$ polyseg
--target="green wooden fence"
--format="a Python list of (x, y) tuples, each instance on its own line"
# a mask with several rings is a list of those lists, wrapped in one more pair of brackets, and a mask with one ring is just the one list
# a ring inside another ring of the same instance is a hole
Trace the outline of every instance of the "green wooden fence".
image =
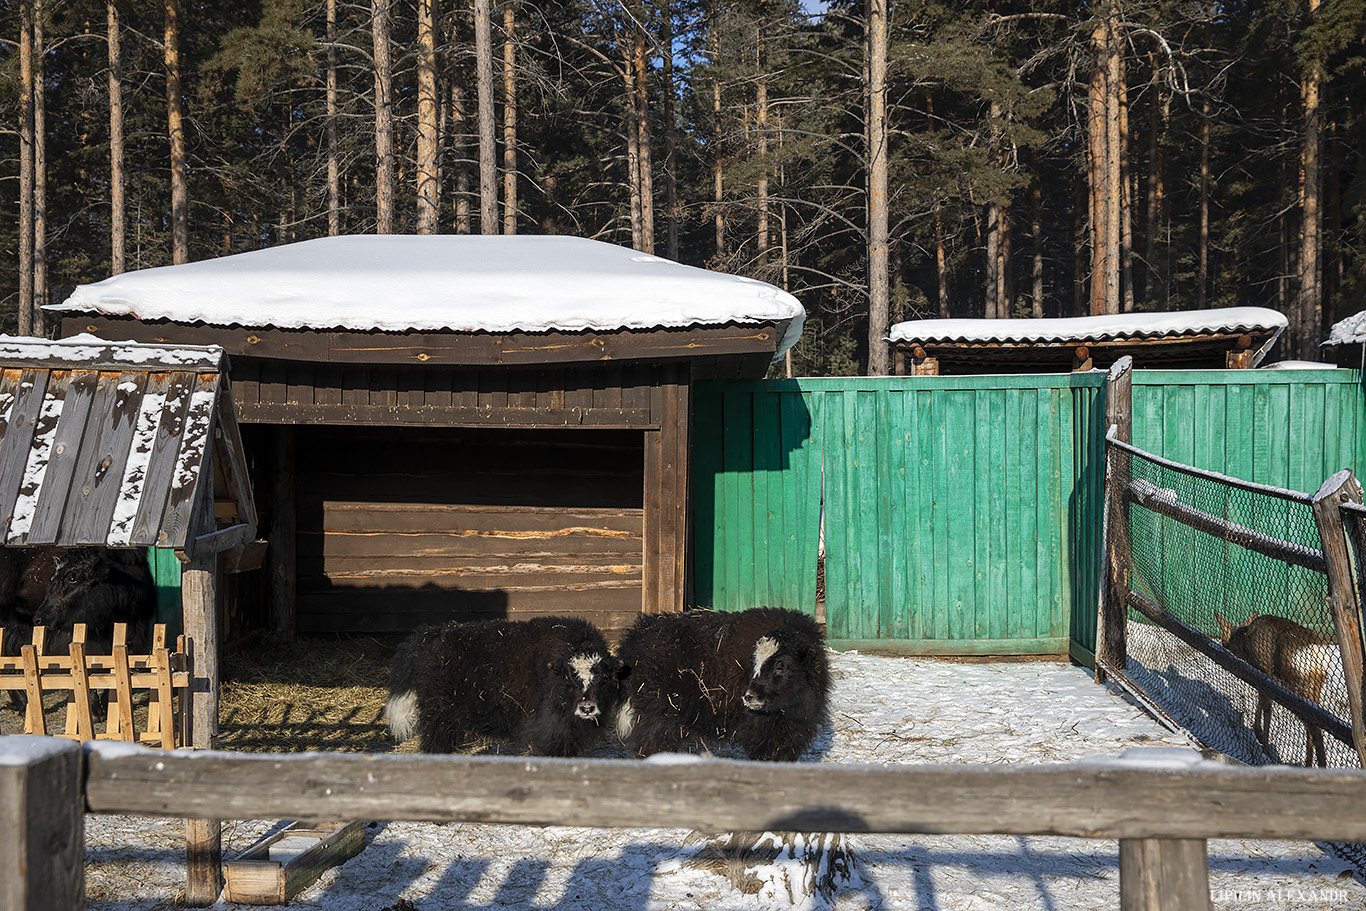
[[(813, 379), (737, 383), (698, 383), (694, 395), (695, 603), (727, 611), (768, 604), (815, 612), (817, 603), (817, 556), (823, 504), (825, 541), (825, 616), (832, 645), (907, 654), (1071, 654), (1087, 662), (1094, 647), (1101, 550), (1105, 375), (1089, 374)], [(1362, 380), (1356, 370), (1297, 371), (1136, 371), (1133, 384), (1134, 444), (1165, 457), (1262, 483), (1312, 492), (1337, 469), (1364, 465)]]

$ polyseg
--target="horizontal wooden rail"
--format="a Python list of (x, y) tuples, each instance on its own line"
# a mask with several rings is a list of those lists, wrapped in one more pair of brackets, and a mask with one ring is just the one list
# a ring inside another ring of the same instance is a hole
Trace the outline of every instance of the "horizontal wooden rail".
[(714, 759), (681, 762), (371, 754), (298, 754), (285, 756), (215, 752), (171, 753), (124, 745), (86, 744), (85, 809), (95, 813), (224, 818), (369, 819), (611, 827), (678, 827), (702, 831), (783, 830), (877, 833), (1054, 835), (1089, 838), (1147, 839), (1228, 837), (1366, 841), (1366, 771), (1230, 766), (1213, 762), (1172, 760), (1170, 750), (1153, 751), (1156, 756), (1058, 765), (1019, 766), (987, 765), (900, 766), (754, 762)]
[(1126, 493), (1130, 500), (1147, 509), (1217, 538), (1260, 554), (1323, 574), (1327, 573), (1327, 564), (1322, 551), (1316, 548), (1285, 541), (1194, 508), (1178, 501), (1173, 494), (1145, 480), (1137, 479), (1129, 483)]

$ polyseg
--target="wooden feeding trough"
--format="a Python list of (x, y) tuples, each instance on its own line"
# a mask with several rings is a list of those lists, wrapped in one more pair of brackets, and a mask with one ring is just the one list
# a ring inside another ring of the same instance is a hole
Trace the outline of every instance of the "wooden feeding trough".
[(690, 601), (691, 387), (699, 377), (758, 378), (799, 333), (804, 311), (794, 298), (765, 283), (684, 266), (614, 245), (572, 237), (352, 236), (319, 239), (206, 261), (129, 273), (78, 289), (60, 309), (63, 333), (223, 346), (233, 359), (232, 385), (270, 546), (259, 588), (263, 620), (283, 632), (397, 632), (453, 618), (526, 618), (540, 613), (577, 614), (613, 636), (642, 612), (680, 611)]
[(296, 822), (263, 838), (232, 859), (224, 862), (224, 899), (229, 902), (269, 905), (286, 903), (317, 880), (327, 869), (340, 864), (361, 852), (365, 845), (364, 824), (358, 821), (315, 824)]
[(1050, 372), (1107, 369), (1120, 357), (1131, 356), (1136, 367), (1205, 369), (1248, 368), (1259, 366), (1288, 324), (1287, 317), (1276, 311), (1256, 306), (1207, 310), (1041, 319), (931, 319), (902, 322), (891, 327), (888, 340), (895, 346), (899, 374), (921, 375)]

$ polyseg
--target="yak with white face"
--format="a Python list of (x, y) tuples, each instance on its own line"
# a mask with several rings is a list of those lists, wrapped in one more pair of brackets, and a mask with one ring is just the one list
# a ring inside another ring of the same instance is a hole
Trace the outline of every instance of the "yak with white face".
[(618, 714), (618, 734), (641, 755), (678, 750), (689, 738), (729, 739), (753, 760), (795, 761), (810, 747), (827, 714), (829, 674), (821, 629), (811, 617), (793, 610), (759, 608), (735, 613), (705, 611), (641, 616), (623, 638), (619, 654), (634, 668), (627, 698)]
[(527, 621), (472, 621), (425, 627), (414, 632), (398, 649), (390, 671), (390, 696), (385, 710), (393, 736), (401, 742), (417, 734), (422, 752), (449, 753), (482, 736), (511, 742), (542, 756), (578, 756), (595, 744), (615, 711), (629, 668), (611, 654), (599, 630), (578, 618), (543, 617)]

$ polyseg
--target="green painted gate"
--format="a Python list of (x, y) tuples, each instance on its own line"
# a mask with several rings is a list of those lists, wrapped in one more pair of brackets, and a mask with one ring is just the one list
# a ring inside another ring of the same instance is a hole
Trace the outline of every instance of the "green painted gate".
[[(728, 611), (769, 604), (814, 612), (817, 600), (817, 553), (824, 507), (826, 623), (832, 645), (911, 654), (1071, 654), (1087, 662), (1094, 647), (1101, 550), (1105, 375), (1087, 374), (819, 379), (697, 384), (694, 395), (695, 603)], [(1149, 452), (1249, 480), (1311, 492), (1334, 471), (1366, 465), (1362, 385), (1358, 370), (1135, 371), (1133, 382), (1133, 442)]]
[(1094, 373), (1072, 375), (811, 379), (749, 383), (698, 383), (694, 401), (696, 604), (730, 610), (769, 604), (814, 612), (823, 488), (825, 547), (825, 617), (832, 645), (911, 654), (1067, 653), (1069, 633), (1078, 622), (1093, 624), (1099, 552), (1101, 449), (1098, 427), (1104, 376)]

